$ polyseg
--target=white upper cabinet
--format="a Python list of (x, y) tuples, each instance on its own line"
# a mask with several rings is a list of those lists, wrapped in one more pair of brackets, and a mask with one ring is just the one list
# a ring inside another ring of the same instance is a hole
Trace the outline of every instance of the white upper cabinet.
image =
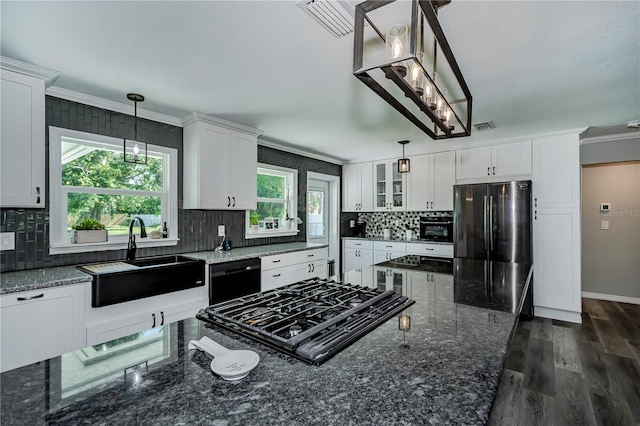
[(536, 139), (533, 144), (533, 186), (534, 208), (555, 208), (580, 207), (580, 175), (579, 138), (576, 134)]
[(44, 208), (45, 201), (45, 80), (2, 69), (1, 74), (1, 99), (0, 174), (0, 206), (7, 207)]
[(410, 157), (411, 169), (407, 176), (406, 193), (406, 211), (447, 210), (453, 210), (453, 188), (455, 181), (455, 151), (449, 151), (440, 153)]
[(373, 174), (371, 161), (363, 163), (349, 164), (343, 166), (343, 172), (342, 176), (343, 184), (343, 203), (342, 208), (344, 212), (369, 211), (373, 211)]
[(374, 189), (374, 211), (402, 211), (406, 210), (406, 182), (404, 173), (399, 173), (397, 167), (397, 161), (393, 160), (387, 160), (373, 163)]
[(184, 209), (242, 210), (255, 209), (257, 205), (257, 136), (247, 134), (205, 122), (197, 121), (184, 127), (184, 163), (183, 167)]
[(511, 176), (519, 176), (521, 177), (531, 175), (532, 171), (532, 164), (531, 141), (526, 141), (522, 142), (512, 143), (484, 147), (464, 149), (456, 151), (456, 180), (467, 180), (471, 179), (481, 181), (490, 181)]

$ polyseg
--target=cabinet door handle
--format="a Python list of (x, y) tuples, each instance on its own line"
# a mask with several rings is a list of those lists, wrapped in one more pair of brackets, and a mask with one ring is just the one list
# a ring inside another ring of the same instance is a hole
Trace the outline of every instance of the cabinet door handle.
[(435, 208), (434, 207), (434, 204), (433, 206), (434, 202), (432, 200), (431, 202), (431, 209)]
[(281, 262), (281, 259), (277, 259), (279, 260), (272, 260), (272, 263), (277, 263)]
[(537, 208), (537, 196), (534, 200), (534, 204), (536, 204), (533, 206)]
[(314, 257), (314, 254), (308, 254), (307, 257)]
[(17, 301), (26, 301), (40, 298), (44, 297), (44, 293), (43, 293), (35, 295), (26, 297), (19, 297), (18, 296)]
[(228, 206), (229, 208), (231, 204), (231, 200), (229, 196), (227, 196), (228, 200), (227, 208)]
[(311, 264), (312, 268), (312, 272), (315, 272), (315, 265), (313, 264)]
[(490, 176), (490, 167), (487, 167), (487, 176)]
[(231, 198), (233, 199), (233, 203), (232, 207), (235, 207), (236, 205), (236, 201), (234, 196)]
[(390, 245), (387, 245), (384, 247), (388, 248), (392, 248), (394, 246)]
[(432, 251), (435, 249), (433, 248), (426, 248), (427, 251)]
[(493, 168), (493, 175), (497, 174), (496, 173), (495, 171), (496, 167), (494, 165)]
[(276, 278), (281, 276), (281, 274), (279, 273), (271, 276), (274, 278)]
[(41, 193), (40, 188), (38, 185), (36, 188), (37, 199), (36, 197), (36, 204), (40, 204), (41, 203), (41, 199), (40, 195)]
[(353, 245), (357, 246), (361, 246), (361, 244), (359, 243), (357, 243)]
[(534, 220), (537, 220), (537, 210), (535, 210), (534, 213)]
[(152, 317), (153, 321), (152, 328), (155, 328), (156, 324), (156, 317), (155, 313), (152, 313)]
[(164, 313), (165, 312), (161, 311), (161, 324), (159, 325), (164, 325)]
[(308, 264), (308, 273), (311, 273), (311, 264)]

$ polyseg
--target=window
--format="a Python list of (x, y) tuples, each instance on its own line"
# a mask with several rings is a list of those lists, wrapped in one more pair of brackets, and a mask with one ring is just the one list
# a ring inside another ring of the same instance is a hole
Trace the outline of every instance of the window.
[[(121, 249), (127, 246), (130, 221), (134, 218), (142, 218), (149, 238), (141, 239), (139, 222), (135, 222), (134, 230), (138, 247), (177, 245), (177, 150), (148, 144), (148, 161), (146, 165), (123, 162), (123, 140), (115, 138), (58, 128), (50, 127), (50, 226), (51, 254)], [(108, 232), (108, 241), (100, 243), (72, 244), (71, 239), (74, 224), (84, 219), (94, 219), (104, 224)], [(170, 238), (161, 239), (162, 227), (166, 221)]]
[(297, 170), (262, 164), (258, 164), (257, 175), (257, 209), (246, 211), (245, 226), (245, 238), (258, 238), (270, 236), (279, 236), (294, 235), (298, 234), (297, 213)]

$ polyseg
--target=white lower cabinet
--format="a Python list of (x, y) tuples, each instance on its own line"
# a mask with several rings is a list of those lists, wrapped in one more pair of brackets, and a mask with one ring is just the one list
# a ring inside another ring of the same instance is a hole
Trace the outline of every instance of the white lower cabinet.
[(172, 293), (137, 300), (98, 308), (92, 308), (90, 303), (91, 289), (91, 284), (88, 284), (85, 296), (87, 310), (85, 314), (86, 320), (86, 346), (89, 346), (102, 343), (173, 322), (195, 316), (199, 309), (208, 306), (208, 286), (204, 286)]
[(354, 271), (374, 264), (373, 247), (373, 243), (374, 242), (360, 239), (343, 239), (343, 272)]
[(374, 264), (380, 263), (405, 256), (406, 252), (406, 243), (395, 242), (381, 241), (374, 241)]
[(306, 250), (270, 256), (266, 256), (261, 259), (261, 291), (264, 292), (310, 278), (327, 278), (328, 274), (327, 266), (328, 248), (319, 248), (321, 249)]
[(437, 257), (453, 258), (453, 244), (439, 244), (417, 243), (406, 243), (406, 254), (411, 255), (419, 255)]
[(398, 268), (378, 267), (377, 266), (373, 268), (374, 270), (374, 286), (382, 291), (393, 290), (398, 294), (404, 294), (404, 290), (406, 283), (407, 270)]
[(46, 289), (7, 294), (0, 297), (0, 317), (1, 329), (0, 366), (2, 372), (60, 355), (86, 346), (84, 335), (84, 314), (85, 288), (83, 284), (79, 284)]

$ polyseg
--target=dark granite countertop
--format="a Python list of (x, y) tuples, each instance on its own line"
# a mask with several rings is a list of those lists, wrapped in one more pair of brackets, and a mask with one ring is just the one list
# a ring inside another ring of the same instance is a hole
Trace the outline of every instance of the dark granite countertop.
[[(156, 345), (123, 342), (124, 349), (111, 349), (104, 344), (4, 373), (0, 376), (2, 424), (187, 424), (191, 425), (304, 424), (340, 425), (357, 424), (395, 425), (404, 424), (483, 424), (487, 421), (511, 335), (518, 318), (516, 314), (456, 302), (453, 275), (408, 268), (393, 268), (378, 265), (345, 275), (343, 280), (399, 290), (417, 302), (407, 312), (411, 319), (411, 328), (405, 335), (399, 330), (397, 318), (389, 320), (320, 366), (309, 365), (227, 331), (213, 329), (194, 318), (171, 324), (145, 339), (155, 339)], [(256, 369), (240, 382), (226, 382), (211, 372), (208, 359), (200, 352), (187, 350), (187, 341), (207, 336), (230, 349), (249, 349), (258, 353), (261, 360)], [(381, 272), (388, 268), (396, 275)]]
[(8, 272), (0, 274), (0, 294), (5, 294), (26, 291), (42, 289), (67, 285), (91, 282), (92, 278), (89, 274), (84, 273), (78, 270), (73, 266), (65, 266), (63, 267), (58, 267), (38, 269), (24, 271)]
[(410, 243), (427, 244), (446, 245), (451, 246), (454, 244), (450, 242), (445, 242), (429, 241), (422, 239), (414, 239), (410, 240), (398, 238), (369, 237), (348, 237), (344, 236), (346, 237), (341, 237), (342, 239), (357, 240), (373, 241), (388, 242), (399, 242)]
[(310, 250), (319, 248), (328, 247), (328, 245), (324, 244), (301, 242), (294, 242), (292, 243), (285, 243), (235, 248), (228, 251), (214, 252), (216, 251), (209, 251), (185, 253), (184, 255), (194, 258), (204, 260), (207, 264), (222, 263), (231, 261), (248, 259), (299, 251), (304, 250)]

